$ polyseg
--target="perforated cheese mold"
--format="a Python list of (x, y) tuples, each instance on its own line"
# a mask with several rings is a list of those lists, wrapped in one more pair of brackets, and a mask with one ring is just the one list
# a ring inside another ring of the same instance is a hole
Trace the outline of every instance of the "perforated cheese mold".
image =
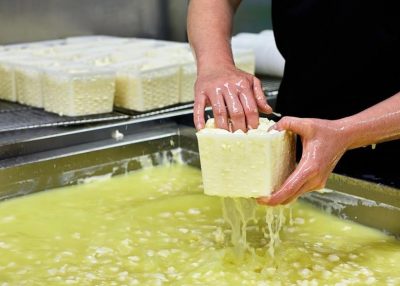
[(152, 61), (147, 62), (138, 62), (128, 65), (121, 69), (117, 69), (115, 104), (116, 106), (138, 111), (147, 111), (173, 105), (179, 103), (179, 66), (175, 64)]
[(105, 113), (113, 111), (113, 103), (115, 87), (115, 76), (113, 72), (108, 70), (99, 70), (93, 71), (82, 68), (63, 70), (56, 72), (52, 70), (48, 70), (43, 74), (42, 81), (42, 85), (44, 100), (44, 107), (46, 111), (53, 112), (60, 115), (73, 116), (78, 116)]
[(204, 189), (205, 194), (226, 197), (255, 197), (268, 196), (281, 185), (293, 169), (295, 164), (295, 138), (292, 133), (285, 131), (267, 130), (275, 123), (264, 118), (260, 118), (260, 123), (258, 128), (245, 133), (240, 130), (233, 133), (222, 129), (214, 128), (214, 119), (209, 119), (205, 128), (197, 132)]
[(13, 65), (7, 62), (2, 62), (4, 61), (0, 60), (0, 99), (2, 99), (14, 102), (17, 101), (17, 97), (15, 89), (15, 78), (14, 69)]
[(235, 49), (233, 52), (234, 59), (236, 67), (246, 72), (254, 75), (255, 73), (255, 55), (253, 51), (252, 50), (242, 49)]

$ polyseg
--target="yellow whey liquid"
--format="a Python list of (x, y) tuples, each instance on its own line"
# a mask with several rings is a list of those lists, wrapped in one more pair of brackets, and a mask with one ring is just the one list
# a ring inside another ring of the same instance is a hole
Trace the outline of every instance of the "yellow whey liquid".
[[(228, 222), (224, 222), (220, 198), (203, 195), (200, 171), (186, 166), (174, 165), (147, 169), (108, 180), (54, 190), (11, 200), (0, 203), (0, 285), (169, 285), (396, 285), (400, 285), (400, 242), (377, 231), (327, 215), (304, 203), (296, 203), (293, 207), (293, 225), (287, 220), (280, 233), (280, 244), (276, 246), (273, 259), (269, 252), (269, 240), (264, 234), (269, 228), (265, 221), (266, 209), (260, 206), (245, 208), (253, 211), (245, 214), (246, 230), (239, 230), (239, 237), (245, 234), (249, 251), (243, 252), (241, 258), (237, 257), (230, 238), (233, 231)], [(279, 215), (280, 210), (276, 209), (272, 215)], [(252, 221), (251, 217), (257, 217), (257, 222)]]

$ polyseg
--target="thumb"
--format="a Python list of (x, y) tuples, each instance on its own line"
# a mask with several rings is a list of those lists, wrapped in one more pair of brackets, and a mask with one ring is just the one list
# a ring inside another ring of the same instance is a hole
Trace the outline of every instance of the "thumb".
[(285, 116), (287, 117), (284, 117), (276, 123), (273, 127), (273, 129), (280, 131), (286, 130), (291, 131), (294, 133), (302, 135), (306, 134), (309, 130), (309, 126), (303, 118), (293, 117)]

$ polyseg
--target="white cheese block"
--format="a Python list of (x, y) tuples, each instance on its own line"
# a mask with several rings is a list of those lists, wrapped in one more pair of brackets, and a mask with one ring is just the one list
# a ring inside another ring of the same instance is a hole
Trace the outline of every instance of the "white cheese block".
[(30, 60), (15, 65), (15, 82), (17, 98), (18, 102), (22, 104), (30, 106), (39, 108), (43, 108), (43, 100), (41, 80), (43, 72), (43, 67), (58, 66), (60, 65), (60, 63), (53, 61), (37, 59), (30, 59)]
[(255, 54), (253, 50), (249, 49), (234, 49), (233, 51), (234, 61), (237, 68), (246, 72), (254, 75), (255, 73), (256, 65), (255, 58)]
[(47, 69), (42, 78), (42, 90), (44, 98), (44, 107), (46, 111), (56, 113), (62, 116), (79, 116), (106, 113), (113, 111), (113, 104), (115, 88), (115, 75), (112, 71), (98, 69), (94, 71), (81, 68), (73, 68), (75, 69), (62, 70), (56, 71)]
[(144, 61), (137, 63), (129, 64), (122, 68), (117, 66), (117, 74), (116, 85), (115, 106), (137, 111), (147, 111), (173, 105), (179, 103), (179, 65), (157, 61)]
[(187, 43), (181, 43), (179, 44), (172, 44), (168, 46), (161, 48), (154, 49), (150, 50), (147, 54), (152, 56), (156, 56), (161, 58), (168, 59), (180, 65), (179, 88), (179, 102), (182, 103), (194, 102), (194, 86), (197, 76), (197, 70), (195, 60), (191, 50)]
[(87, 35), (85, 36), (75, 36), (66, 38), (65, 40), (68, 45), (85, 44), (97, 45), (102, 44), (107, 44), (109, 45), (114, 44), (114, 45), (126, 43), (132, 39), (126, 38), (113, 36), (105, 35)]
[(9, 51), (22, 51), (20, 52), (27, 51), (31, 52), (33, 51), (40, 50), (45, 48), (54, 47), (60, 46), (65, 44), (65, 40), (50, 40), (48, 41), (44, 41), (32, 42), (15, 44), (7, 45), (3, 46), (4, 50)]
[(258, 128), (245, 133), (240, 130), (232, 133), (222, 129), (214, 128), (214, 120), (209, 118), (205, 128), (197, 132), (204, 190), (205, 194), (226, 197), (255, 197), (268, 196), (280, 186), (292, 171), (295, 165), (295, 136), (292, 132), (274, 130), (268, 131), (268, 128), (275, 123), (264, 118), (260, 118), (260, 124)]
[(25, 105), (41, 108), (43, 107), (43, 99), (41, 89), (41, 69), (37, 67), (31, 66), (22, 66), (18, 65), (15, 69), (15, 79), (17, 98), (18, 102)]
[(181, 103), (194, 102), (194, 85), (196, 80), (197, 74), (197, 70), (195, 60), (191, 50), (187, 43), (180, 43), (178, 44), (172, 44), (165, 47), (158, 48), (150, 50), (146, 53), (150, 57), (155, 57), (167, 59), (176, 63), (180, 65), (179, 88), (179, 102)]
[(4, 99), (5, 100), (14, 102), (17, 101), (17, 96), (15, 88), (15, 79), (14, 66), (8, 62), (7, 62), (0, 60), (0, 99)]
[(17, 101), (16, 81), (15, 72), (16, 65), (26, 62), (30, 60), (30, 56), (25, 51), (13, 50), (9, 50), (0, 54), (0, 99), (2, 99), (14, 102)]
[(194, 60), (189, 60), (181, 65), (180, 76), (180, 92), (179, 101), (180, 103), (193, 102), (194, 100), (194, 86), (196, 81), (197, 75), (197, 70), (195, 61)]
[(153, 48), (148, 50), (146, 53), (148, 57), (165, 57), (178, 58), (181, 56), (186, 54), (189, 49), (189, 47), (188, 43), (166, 42), (161, 41), (157, 41), (157, 43)]
[(195, 59), (188, 45), (180, 54), (176, 55), (174, 60), (180, 63), (180, 91), (179, 102), (181, 103), (194, 102), (194, 87), (197, 76), (197, 69)]

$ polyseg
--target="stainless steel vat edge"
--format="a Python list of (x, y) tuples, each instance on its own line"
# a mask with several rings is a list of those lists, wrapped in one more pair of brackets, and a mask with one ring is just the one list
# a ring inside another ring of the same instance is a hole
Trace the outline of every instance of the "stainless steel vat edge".
[[(181, 162), (199, 168), (200, 164), (195, 130), (191, 125), (191, 114), (177, 114), (173, 119), (158, 118), (150, 122), (137, 123), (126, 128), (125, 137), (121, 140), (116, 140), (109, 135), (111, 130), (120, 129), (126, 125), (120, 124), (113, 124), (105, 130), (89, 130), (85, 136), (90, 136), (98, 132), (104, 133), (100, 140), (85, 141), (80, 144), (67, 144), (60, 148), (45, 148), (40, 152), (28, 152), (24, 155), (5, 159), (0, 161), (0, 200), (7, 199), (40, 191), (84, 182), (86, 178), (96, 176), (108, 177), (139, 169), (148, 164), (156, 165), (174, 162)], [(304, 195), (302, 199), (326, 211), (343, 218), (352, 220), (388, 233), (400, 238), (400, 190), (393, 188), (339, 175), (334, 174), (330, 177), (327, 187), (335, 191), (323, 193), (315, 192)], [(55, 138), (47, 138), (50, 142)], [(42, 144), (47, 143), (44, 138)]]
[(43, 152), (50, 150), (56, 150), (70, 146), (78, 145), (91, 142), (104, 140), (112, 138), (112, 134), (117, 130), (125, 135), (136, 134), (144, 130), (155, 128), (158, 126), (163, 126), (167, 123), (175, 124), (175, 120), (170, 119), (191, 114), (193, 109), (190, 108), (162, 114), (156, 114), (151, 116), (134, 118), (126, 121), (92, 126), (83, 127), (76, 129), (65, 128), (65, 131), (58, 131), (53, 133), (40, 136), (34, 136), (30, 139), (25, 139), (2, 142), (0, 137), (0, 168), (4, 167), (3, 161), (10, 158)]

